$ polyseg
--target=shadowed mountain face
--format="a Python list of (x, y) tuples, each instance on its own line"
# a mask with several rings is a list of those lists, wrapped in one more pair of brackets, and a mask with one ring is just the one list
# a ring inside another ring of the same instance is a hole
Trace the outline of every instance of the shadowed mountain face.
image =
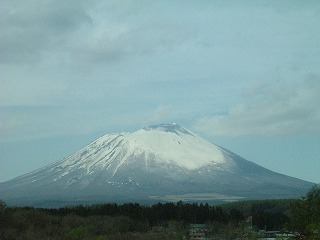
[(144, 128), (133, 133), (108, 134), (98, 139), (72, 155), (64, 159), (30, 173), (0, 184), (0, 198), (12, 204), (22, 204), (37, 205), (41, 203), (58, 202), (75, 202), (79, 203), (102, 202), (127, 202), (131, 201), (142, 202), (175, 201), (201, 201), (212, 202), (230, 201), (249, 198), (261, 199), (270, 198), (285, 198), (300, 197), (314, 184), (276, 173), (250, 162), (231, 152), (207, 141), (177, 124), (162, 124)]

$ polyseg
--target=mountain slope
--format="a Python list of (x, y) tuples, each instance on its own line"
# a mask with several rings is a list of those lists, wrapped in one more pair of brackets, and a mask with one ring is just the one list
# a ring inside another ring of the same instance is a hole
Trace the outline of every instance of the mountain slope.
[(301, 180), (276, 173), (254, 164), (227, 150), (211, 143), (191, 132), (176, 124), (162, 124), (141, 129), (133, 133), (107, 134), (67, 158), (30, 173), (0, 184), (0, 198), (10, 202), (19, 203), (31, 203), (45, 201), (71, 201), (88, 202), (111, 201), (137, 201), (148, 200), (152, 201), (167, 200), (173, 201), (184, 200), (189, 201), (200, 200), (204, 201), (222, 200), (226, 201), (247, 198), (276, 198), (299, 197), (305, 193), (313, 184)]

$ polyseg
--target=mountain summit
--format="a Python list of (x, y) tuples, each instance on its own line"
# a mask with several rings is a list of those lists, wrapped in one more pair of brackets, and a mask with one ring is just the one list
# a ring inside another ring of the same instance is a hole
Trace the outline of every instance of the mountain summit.
[(173, 123), (149, 126), (132, 133), (118, 133), (104, 135), (77, 152), (62, 160), (30, 173), (0, 184), (0, 197), (9, 203), (22, 204), (37, 204), (51, 201), (64, 202), (78, 202), (82, 203), (95, 202), (161, 201), (228, 201), (251, 198), (277, 198), (300, 197), (313, 185), (311, 183), (273, 172), (246, 160), (239, 156), (223, 148), (211, 143), (177, 124)]

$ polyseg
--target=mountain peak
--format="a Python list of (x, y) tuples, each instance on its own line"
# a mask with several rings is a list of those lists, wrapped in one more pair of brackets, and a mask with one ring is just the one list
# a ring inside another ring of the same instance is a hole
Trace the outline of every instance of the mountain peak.
[(146, 131), (159, 131), (175, 133), (175, 134), (180, 135), (181, 133), (183, 134), (194, 135), (191, 132), (177, 124), (178, 123), (171, 123), (167, 124), (168, 123), (164, 124), (153, 125), (143, 128)]

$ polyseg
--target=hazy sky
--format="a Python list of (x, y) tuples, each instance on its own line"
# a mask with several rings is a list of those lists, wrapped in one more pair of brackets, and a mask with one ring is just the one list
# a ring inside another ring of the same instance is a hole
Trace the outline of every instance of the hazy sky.
[(0, 181), (4, 181), (36, 169), (71, 154), (105, 133), (139, 130), (143, 126), (161, 123), (176, 122), (205, 138), (273, 171), (315, 182), (320, 184), (320, 1), (277, 1), (122, 1), (86, 1), (0, 0)]

